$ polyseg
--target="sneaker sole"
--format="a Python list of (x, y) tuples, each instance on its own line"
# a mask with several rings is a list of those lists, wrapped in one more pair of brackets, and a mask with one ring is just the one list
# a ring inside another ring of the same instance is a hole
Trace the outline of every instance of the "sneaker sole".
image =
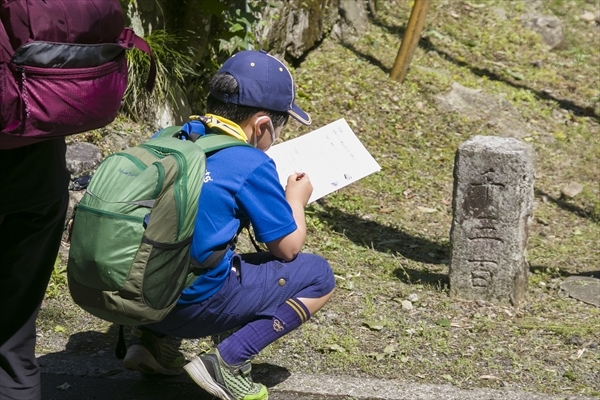
[(140, 372), (144, 374), (180, 375), (184, 371), (181, 369), (168, 369), (161, 366), (147, 349), (140, 345), (133, 345), (128, 349), (122, 365), (128, 369)]
[(222, 400), (236, 400), (225, 392), (222, 387), (215, 382), (199, 357), (196, 357), (183, 367), (183, 368), (194, 381), (198, 385), (206, 391)]

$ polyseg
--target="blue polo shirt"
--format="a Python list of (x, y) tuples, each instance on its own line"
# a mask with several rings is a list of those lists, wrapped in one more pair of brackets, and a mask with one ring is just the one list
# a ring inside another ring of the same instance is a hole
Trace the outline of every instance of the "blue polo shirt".
[[(274, 161), (261, 150), (245, 146), (235, 146), (218, 151), (208, 157), (203, 185), (199, 200), (199, 206), (191, 248), (191, 256), (202, 263), (212, 252), (230, 241), (237, 232), (242, 222), (251, 221), (257, 241), (265, 243), (279, 239), (291, 233), (297, 229), (290, 206), (285, 197), (285, 192), (279, 181)], [(183, 291), (179, 301), (180, 304), (193, 304), (209, 298), (221, 288), (229, 274), (231, 261), (234, 251), (230, 249), (220, 264), (197, 278), (195, 282)]]

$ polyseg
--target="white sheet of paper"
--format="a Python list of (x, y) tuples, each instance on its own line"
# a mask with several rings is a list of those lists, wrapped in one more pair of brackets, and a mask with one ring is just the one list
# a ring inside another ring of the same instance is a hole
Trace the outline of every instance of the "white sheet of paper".
[(304, 172), (309, 176), (314, 189), (310, 199), (309, 203), (363, 178), (368, 175), (381, 170), (379, 165), (362, 144), (344, 119), (340, 119), (309, 133), (274, 146), (266, 152), (275, 162), (282, 186), (286, 187), (288, 175)]

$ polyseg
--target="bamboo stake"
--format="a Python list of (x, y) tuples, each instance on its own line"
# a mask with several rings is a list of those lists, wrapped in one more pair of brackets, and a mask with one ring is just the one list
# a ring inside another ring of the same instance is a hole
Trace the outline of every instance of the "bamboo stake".
[(415, 50), (420, 39), (421, 32), (425, 23), (427, 12), (431, 3), (431, 0), (416, 0), (412, 10), (406, 30), (402, 39), (401, 45), (396, 58), (395, 63), (390, 74), (391, 79), (398, 81), (402, 83), (405, 78)]

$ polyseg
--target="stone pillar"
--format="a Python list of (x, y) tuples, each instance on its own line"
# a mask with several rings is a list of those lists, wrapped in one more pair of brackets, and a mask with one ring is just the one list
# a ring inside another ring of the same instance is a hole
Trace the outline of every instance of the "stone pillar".
[(454, 170), (453, 221), (450, 235), (452, 250), (449, 276), (451, 296), (471, 300), (479, 299), (501, 304), (519, 305), (525, 300), (529, 268), (526, 256), (529, 226), (533, 215), (534, 186), (535, 172), (533, 147), (516, 139), (487, 136), (475, 136), (462, 144), (456, 153)]

